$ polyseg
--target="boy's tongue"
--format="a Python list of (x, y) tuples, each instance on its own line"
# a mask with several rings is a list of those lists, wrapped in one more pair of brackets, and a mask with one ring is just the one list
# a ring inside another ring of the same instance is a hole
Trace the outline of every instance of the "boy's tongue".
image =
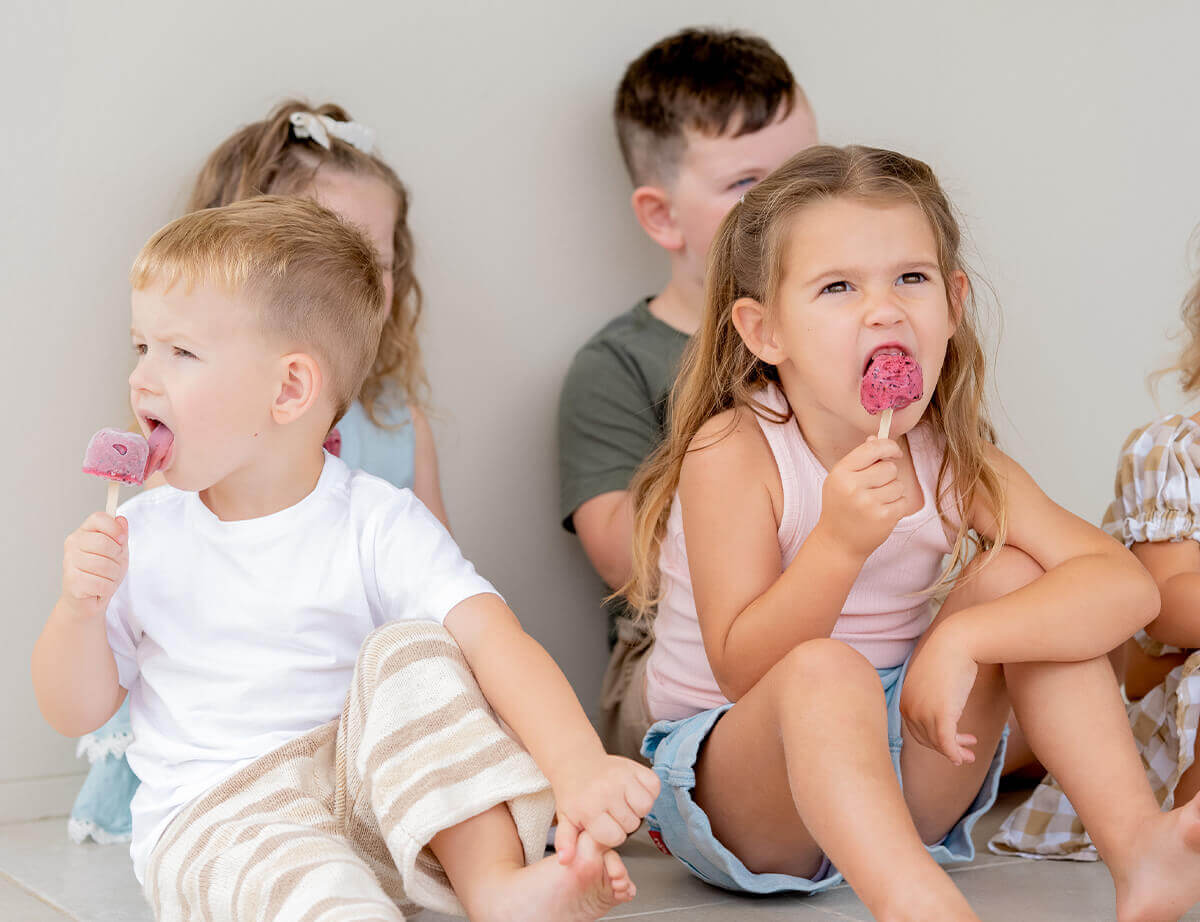
[(144, 477), (148, 478), (160, 469), (173, 443), (173, 433), (166, 425), (159, 423), (151, 432), (148, 440), (149, 454)]

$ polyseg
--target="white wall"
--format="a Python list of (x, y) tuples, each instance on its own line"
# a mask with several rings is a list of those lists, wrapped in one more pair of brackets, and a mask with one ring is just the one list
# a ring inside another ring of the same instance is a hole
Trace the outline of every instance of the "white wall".
[[(9, 596), (0, 659), (0, 820), (65, 812), (83, 766), (38, 716), (28, 677), (29, 650), (58, 590), (62, 538), (102, 499), (103, 486), (78, 472), (90, 431), (126, 421), (127, 266), (145, 238), (181, 208), (190, 179), (208, 151), (236, 126), (260, 117), (285, 93), (335, 100), (378, 129), (382, 151), (413, 189), (419, 272), (429, 300), (424, 344), (440, 418), (436, 425), (449, 510), (460, 542), (564, 667), (590, 706), (605, 661), (599, 587), (574, 540), (558, 528), (554, 419), (558, 390), (572, 352), (597, 326), (661, 283), (663, 264), (633, 223), (609, 118), (611, 94), (625, 63), (656, 39), (687, 24), (737, 25), (763, 33), (783, 52), (814, 101), (825, 140), (889, 145), (931, 160), (961, 207), (1006, 318), (995, 375), (1005, 408), (1004, 442), (1058, 500), (1095, 520), (1109, 498), (1116, 452), (1126, 431), (1155, 412), (1142, 376), (1170, 353), (1166, 339), (1187, 281), (1186, 242), (1200, 215), (1200, 119), (1198, 115), (1200, 7), (1193, 3), (1007, 2), (814, 3), (610, 2), (587, 5), (545, 0), (498, 4), (347, 2), (343, 19), (329, 20), (325, 2), (90, 3), (7, 0), (0, 10), (0, 71), (7, 98), (0, 124), (0, 269), (4, 344), (0, 375), (10, 439), (0, 458), (5, 514), (0, 565)], [(1179, 405), (1168, 387), (1163, 406)]]

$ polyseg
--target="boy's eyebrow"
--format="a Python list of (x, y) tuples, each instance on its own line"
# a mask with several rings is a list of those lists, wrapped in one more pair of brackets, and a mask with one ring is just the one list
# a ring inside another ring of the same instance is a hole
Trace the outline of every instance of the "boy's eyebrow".
[(197, 340), (200, 338), (193, 332), (187, 332), (171, 329), (157, 334), (151, 337), (147, 337), (141, 334), (139, 330), (135, 327), (131, 327), (130, 333), (132, 338), (149, 338), (161, 342), (165, 342), (173, 340)]

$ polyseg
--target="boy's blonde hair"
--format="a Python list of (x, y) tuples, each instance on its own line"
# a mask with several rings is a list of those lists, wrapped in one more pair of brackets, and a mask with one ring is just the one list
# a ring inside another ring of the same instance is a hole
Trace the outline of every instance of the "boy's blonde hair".
[(335, 408), (334, 422), (340, 419), (357, 394), (373, 362), (386, 316), (385, 291), (374, 247), (358, 230), (312, 200), (279, 196), (260, 196), (222, 207), (193, 212), (166, 225), (151, 237), (134, 261), (130, 278), (135, 291), (153, 286), (213, 284), (245, 297), (256, 306), (264, 332), (317, 357)]
[[(912, 203), (925, 214), (937, 243), (939, 269), (948, 286), (955, 273), (967, 271), (960, 252), (961, 234), (950, 204), (931, 169), (925, 163), (890, 151), (856, 146), (841, 148), (818, 145), (798, 154), (749, 191), (724, 219), (710, 250), (704, 322), (687, 349), (669, 402), (667, 437), (640, 470), (632, 486), (635, 510), (632, 578), (618, 591), (642, 617), (650, 615), (659, 598), (659, 551), (684, 460), (699, 429), (707, 420), (731, 408), (744, 408), (765, 419), (784, 423), (792, 413), (780, 416), (758, 401), (758, 394), (769, 382), (780, 383), (777, 369), (751, 353), (732, 324), (732, 307), (739, 298), (750, 297), (773, 310), (784, 273), (784, 256), (793, 219), (806, 205), (838, 197)], [(947, 518), (943, 502), (950, 484), (959, 528), (948, 566), (930, 592), (944, 587), (983, 539), (969, 532), (969, 512), (977, 497), (984, 500), (997, 517), (996, 549), (1004, 542), (1006, 524), (1003, 482), (984, 450), (995, 438), (984, 407), (985, 358), (975, 328), (972, 299), (969, 291), (925, 417), (947, 440), (935, 492), (940, 513)], [(948, 301), (954, 306), (958, 295), (947, 287)]]
[(189, 201), (188, 210), (218, 207), (261, 194), (306, 195), (321, 169), (378, 178), (393, 189), (399, 207), (393, 233), (392, 294), (378, 348), (357, 396), (373, 423), (384, 426), (385, 411), (405, 403), (420, 407), (425, 403), (427, 384), (421, 361), (417, 330), (422, 307), (422, 292), (415, 276), (413, 239), (407, 223), (408, 191), (396, 174), (377, 154), (364, 152), (331, 135), (328, 150), (312, 138), (297, 138), (290, 121), (293, 113), (312, 113), (340, 121), (351, 121), (348, 111), (333, 103), (313, 107), (304, 100), (288, 99), (279, 104), (265, 119), (240, 128), (214, 150), (202, 168)]

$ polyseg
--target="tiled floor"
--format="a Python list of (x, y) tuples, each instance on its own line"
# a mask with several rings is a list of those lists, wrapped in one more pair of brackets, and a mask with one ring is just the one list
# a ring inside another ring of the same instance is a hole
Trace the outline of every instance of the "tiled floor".
[[(67, 841), (63, 819), (0, 826), (0, 919), (4, 922), (59, 922), (70, 919), (92, 922), (149, 922), (150, 915), (134, 882), (125, 846), (75, 846)], [(660, 855), (641, 832), (621, 850), (640, 889), (636, 901), (613, 912), (608, 919), (642, 919), (646, 922), (714, 922), (724, 920), (811, 922), (871, 919), (860, 901), (844, 886), (814, 898), (781, 897), (759, 898), (738, 897), (709, 887), (692, 878), (673, 860)], [(1031, 922), (1099, 922), (1114, 919), (1112, 883), (1103, 865), (1062, 862), (1036, 862), (994, 856), (983, 850), (974, 863), (951, 868), (952, 875), (983, 919)], [(983, 843), (1023, 793), (1004, 794), (999, 804), (977, 827), (977, 843)], [(442, 922), (446, 917), (425, 913), (422, 922)], [(1200, 908), (1183, 917), (1190, 922), (1200, 922)]]

